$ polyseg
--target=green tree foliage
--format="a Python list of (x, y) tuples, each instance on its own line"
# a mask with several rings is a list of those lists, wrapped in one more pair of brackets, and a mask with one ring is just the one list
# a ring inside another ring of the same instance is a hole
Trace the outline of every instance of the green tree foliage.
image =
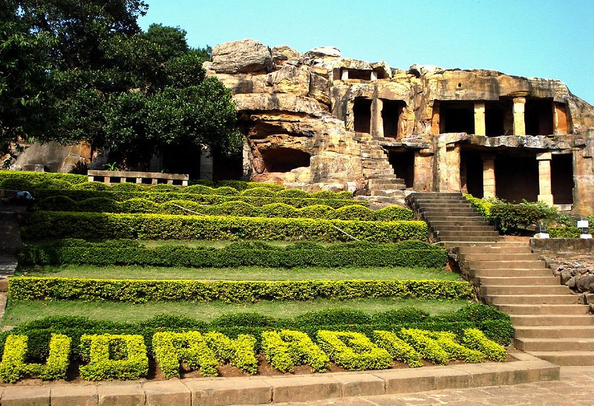
[(82, 2), (74, 0), (14, 0), (14, 6), (7, 14), (26, 28), (24, 33), (39, 41), (42, 37), (49, 46), (40, 52), (48, 62), (46, 72), (47, 86), (44, 95), (52, 109), (45, 118), (49, 126), (31, 134), (40, 140), (57, 140), (63, 143), (89, 141), (94, 147), (110, 149), (110, 160), (118, 161), (120, 167), (143, 169), (154, 153), (173, 147), (199, 147), (206, 144), (213, 149), (232, 153), (241, 146), (241, 138), (235, 127), (236, 116), (230, 92), (215, 78), (206, 78), (201, 64), (210, 57), (210, 49), (191, 49), (186, 42), (186, 31), (153, 23), (145, 33), (138, 27), (137, 18), (145, 14), (148, 7), (142, 0), (93, 0)]

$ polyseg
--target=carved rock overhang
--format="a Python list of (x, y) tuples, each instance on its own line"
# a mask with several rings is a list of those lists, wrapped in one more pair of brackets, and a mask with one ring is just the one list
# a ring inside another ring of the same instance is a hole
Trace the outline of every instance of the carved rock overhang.
[(549, 151), (558, 154), (568, 154), (575, 150), (581, 150), (588, 147), (589, 142), (586, 136), (581, 137), (572, 134), (556, 135), (521, 135), (499, 136), (496, 137), (471, 135), (463, 133), (457, 133), (453, 134), (441, 134), (440, 137), (446, 137), (445, 143), (449, 146), (458, 145), (465, 149), (470, 149), (488, 151), (515, 151), (519, 153), (523, 151), (545, 152)]

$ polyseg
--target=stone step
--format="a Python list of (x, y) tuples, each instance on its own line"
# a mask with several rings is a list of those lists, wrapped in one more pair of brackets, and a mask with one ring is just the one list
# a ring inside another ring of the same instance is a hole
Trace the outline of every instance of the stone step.
[(503, 295), (534, 295), (538, 296), (547, 295), (555, 295), (568, 294), (571, 292), (568, 287), (559, 285), (555, 286), (541, 286), (519, 285), (502, 286), (492, 285), (481, 285), (480, 290), (482, 296)]
[(556, 278), (556, 284), (560, 284), (560, 281), (558, 277), (554, 277), (550, 269), (527, 269), (523, 270), (519, 269), (470, 269), (466, 272), (474, 277), (505, 277), (509, 278), (522, 277), (551, 277)]
[(519, 269), (523, 270), (534, 269), (545, 269), (546, 265), (544, 261), (536, 260), (530, 260), (514, 261), (490, 260), (478, 261), (472, 260), (467, 262), (467, 266), (472, 269)]
[(489, 243), (496, 243), (501, 238), (494, 236), (486, 236), (482, 237), (468, 236), (458, 235), (460, 236), (454, 236), (450, 238), (440, 238), (440, 243), (447, 247), (456, 247), (464, 243), (472, 244), (480, 242)]
[(411, 195), (409, 199), (445, 199), (451, 197), (459, 197), (457, 198), (463, 197), (461, 193), (452, 192), (450, 193), (444, 192), (446, 193), (436, 192), (416, 192)]
[(453, 239), (457, 236), (472, 237), (488, 237), (495, 238), (499, 237), (499, 233), (494, 231), (484, 230), (471, 231), (471, 230), (465, 231), (467, 230), (446, 230), (436, 231), (435, 233), (443, 238), (452, 237), (447, 239)]
[(513, 340), (515, 348), (522, 351), (535, 351), (558, 352), (592, 351), (594, 351), (594, 338), (556, 338), (552, 339), (542, 338), (517, 338)]
[(502, 242), (490, 245), (474, 245), (460, 246), (459, 249), (460, 254), (466, 255), (475, 253), (488, 255), (498, 253), (506, 254), (531, 253), (530, 245), (524, 244), (509, 244)]
[(512, 324), (515, 326), (594, 326), (594, 316), (589, 314), (581, 315), (568, 315), (550, 314), (546, 315), (540, 314), (538, 315), (511, 315)]
[(518, 315), (522, 314), (531, 315), (541, 314), (580, 315), (589, 314), (589, 305), (573, 304), (502, 304), (494, 306), (508, 315)]
[(403, 193), (403, 189), (392, 189), (390, 190), (371, 190), (370, 192), (371, 196), (399, 196)]
[(445, 219), (447, 220), (435, 220), (431, 221), (432, 227), (444, 229), (456, 227), (462, 227), (471, 226), (478, 227), (476, 226), (486, 227), (493, 231), (494, 229), (487, 221), (481, 218), (474, 218), (470, 220), (466, 217), (460, 217), (455, 220)]
[(560, 281), (558, 277), (550, 276), (525, 276), (503, 277), (481, 276), (474, 277), (479, 281), (481, 285), (497, 285), (501, 286), (506, 285), (536, 285), (541, 286), (545, 285), (554, 286), (560, 285)]
[(467, 225), (453, 225), (446, 228), (441, 226), (437, 226), (431, 221), (430, 225), (432, 229), (443, 230), (439, 233), (443, 233), (447, 231), (452, 232), (487, 232), (492, 233), (494, 232), (493, 228), (487, 225), (473, 224), (471, 223)]
[(529, 353), (536, 357), (560, 366), (590, 366), (594, 365), (594, 351), (567, 351), (559, 352), (537, 351), (533, 351)]
[(521, 304), (578, 304), (579, 300), (577, 295), (567, 294), (544, 294), (540, 295), (506, 294), (495, 294), (484, 297), (485, 302), (494, 306), (500, 305)]
[(594, 338), (594, 326), (519, 326), (514, 327), (515, 333), (515, 337), (523, 339), (526, 338), (583, 338)]
[(468, 261), (497, 261), (501, 260), (514, 261), (540, 261), (538, 255), (533, 253), (525, 252), (508, 252), (505, 250), (497, 252), (493, 252), (490, 250), (492, 252), (479, 252), (468, 254), (465, 253), (460, 255), (463, 260)]

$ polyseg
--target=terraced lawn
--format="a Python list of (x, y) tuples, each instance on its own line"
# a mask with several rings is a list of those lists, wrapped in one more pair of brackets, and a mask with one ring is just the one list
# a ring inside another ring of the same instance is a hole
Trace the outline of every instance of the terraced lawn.
[(294, 317), (307, 312), (338, 308), (352, 310), (358, 310), (371, 314), (408, 307), (414, 307), (425, 311), (432, 315), (437, 315), (455, 311), (468, 304), (468, 300), (432, 300), (379, 298), (375, 299), (332, 300), (318, 299), (310, 301), (263, 301), (255, 303), (228, 304), (221, 302), (195, 303), (187, 302), (165, 302), (137, 304), (114, 302), (52, 301), (10, 301), (2, 320), (2, 326), (13, 326), (50, 316), (83, 316), (97, 320), (105, 320), (125, 322), (135, 322), (145, 320), (157, 315), (166, 314), (181, 316), (207, 321), (214, 319), (225, 314), (231, 314), (248, 312), (255, 313), (281, 318)]
[(280, 268), (247, 267), (225, 268), (189, 268), (167, 267), (113, 266), (105, 267), (86, 265), (60, 265), (21, 269), (16, 275), (37, 276), (68, 277), (106, 279), (178, 279), (201, 280), (307, 280), (311, 279), (336, 280), (351, 279), (374, 280), (387, 280), (391, 279), (412, 280), (435, 279), (460, 280), (459, 274), (439, 269), (424, 268), (386, 267), (361, 267), (329, 268), (315, 267), (284, 269)]

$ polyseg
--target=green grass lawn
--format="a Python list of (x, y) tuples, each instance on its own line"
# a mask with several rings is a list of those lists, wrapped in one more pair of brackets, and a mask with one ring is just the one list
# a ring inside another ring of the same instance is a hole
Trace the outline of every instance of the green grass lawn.
[(226, 268), (188, 268), (166, 267), (114, 266), (103, 267), (87, 265), (63, 265), (59, 266), (46, 266), (42, 268), (32, 268), (19, 270), (15, 275), (67, 277), (107, 279), (181, 279), (204, 280), (298, 280), (317, 279), (332, 280), (355, 279), (371, 280), (404, 279), (414, 280), (425, 279), (437, 279), (456, 280), (460, 279), (459, 274), (438, 269), (394, 267), (346, 268), (320, 268), (316, 267), (285, 269), (279, 268), (248, 267)]
[(455, 311), (469, 303), (467, 300), (428, 300), (379, 298), (377, 299), (329, 300), (318, 299), (311, 301), (265, 301), (254, 303), (229, 304), (222, 302), (194, 303), (190, 302), (156, 302), (141, 304), (135, 304), (115, 302), (53, 301), (9, 301), (6, 311), (2, 320), (2, 326), (13, 326), (50, 316), (84, 316), (92, 319), (125, 322), (136, 322), (148, 319), (157, 315), (168, 314), (188, 317), (201, 320), (208, 321), (226, 314), (249, 312), (258, 313), (279, 318), (293, 317), (311, 311), (340, 308), (351, 310), (358, 310), (371, 314), (410, 306), (427, 311), (430, 315), (435, 315)]

